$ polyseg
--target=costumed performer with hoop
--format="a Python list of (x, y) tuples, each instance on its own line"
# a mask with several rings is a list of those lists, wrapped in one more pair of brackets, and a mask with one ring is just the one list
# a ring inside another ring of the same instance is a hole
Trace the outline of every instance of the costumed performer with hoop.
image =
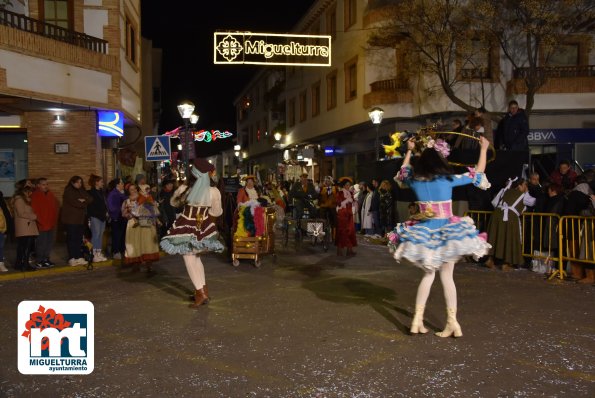
[(169, 254), (181, 254), (192, 282), (195, 288), (194, 301), (189, 307), (197, 308), (204, 304), (208, 304), (209, 299), (205, 276), (204, 268), (200, 255), (207, 252), (222, 252), (225, 248), (218, 239), (218, 231), (214, 220), (222, 214), (221, 194), (211, 181), (211, 177), (215, 174), (215, 166), (203, 159), (197, 157), (191, 170), (191, 177), (175, 191), (171, 199), (172, 206), (179, 207), (180, 201), (184, 202), (182, 213), (178, 216), (173, 225), (162, 239), (161, 244), (162, 249)]
[(435, 140), (430, 137), (422, 137), (421, 142), (426, 144), (413, 169), (410, 165), (412, 153), (415, 147), (415, 141), (411, 138), (407, 143), (407, 151), (402, 167), (394, 179), (401, 187), (407, 186), (414, 190), (421, 212), (412, 220), (398, 224), (392, 232), (388, 234), (389, 246), (394, 252), (394, 258), (399, 262), (403, 257), (422, 269), (425, 273), (419, 285), (416, 298), (415, 311), (410, 330), (412, 334), (428, 332), (423, 323), (423, 313), (435, 276), (435, 272), (439, 270), (447, 309), (447, 321), (445, 329), (435, 334), (440, 337), (462, 337), (461, 328), (456, 318), (457, 308), (457, 300), (456, 289), (453, 278), (454, 264), (463, 256), (472, 255), (476, 258), (486, 255), (491, 247), (475, 227), (472, 219), (468, 217), (459, 218), (452, 215), (452, 188), (472, 183), (481, 189), (488, 189), (490, 185), (484, 173), (487, 161), (488, 140), (483, 137), (479, 139), (481, 148), (479, 160), (475, 169), (470, 168), (468, 173), (455, 175), (446, 160), (450, 152), (448, 144), (441, 139)]

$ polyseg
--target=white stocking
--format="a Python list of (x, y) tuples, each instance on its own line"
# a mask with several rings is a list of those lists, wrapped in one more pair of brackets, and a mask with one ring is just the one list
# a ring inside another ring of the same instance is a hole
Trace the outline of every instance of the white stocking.
[(416, 299), (416, 307), (425, 306), (435, 277), (435, 271), (426, 272), (425, 273), (418, 287)]
[(193, 254), (188, 254), (183, 256), (187, 271), (194, 286), (195, 290), (199, 290), (203, 288), (205, 284), (205, 276), (204, 267), (200, 258)]
[(454, 267), (454, 262), (449, 262), (441, 264), (443, 265), (440, 268), (440, 277), (443, 288), (444, 296), (447, 308), (457, 309), (457, 295), (456, 288), (453, 277)]

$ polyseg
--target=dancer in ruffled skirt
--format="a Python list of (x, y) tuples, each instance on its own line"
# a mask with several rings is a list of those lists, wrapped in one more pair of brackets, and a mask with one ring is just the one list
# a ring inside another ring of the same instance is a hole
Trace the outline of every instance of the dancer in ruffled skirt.
[(407, 186), (414, 190), (421, 211), (411, 220), (397, 225), (393, 231), (388, 234), (389, 246), (394, 253), (394, 258), (399, 261), (404, 258), (423, 269), (425, 273), (418, 287), (416, 302), (415, 313), (410, 330), (412, 334), (428, 332), (423, 323), (423, 313), (435, 276), (435, 272), (439, 270), (447, 308), (447, 322), (444, 330), (435, 334), (441, 337), (462, 337), (461, 328), (456, 319), (457, 305), (456, 289), (453, 278), (454, 265), (462, 256), (471, 255), (477, 258), (487, 255), (490, 246), (477, 230), (469, 217), (454, 217), (452, 211), (452, 187), (471, 184), (486, 190), (490, 185), (485, 176), (486, 156), (489, 142), (483, 136), (480, 140), (481, 149), (477, 167), (464, 174), (454, 175), (446, 160), (449, 153), (448, 144), (442, 140), (425, 139), (425, 148), (415, 163), (414, 169), (409, 165), (416, 142), (412, 139), (407, 142), (408, 149), (402, 166), (395, 179), (400, 186)]
[(222, 214), (221, 196), (219, 190), (211, 184), (211, 177), (215, 172), (215, 167), (205, 160), (200, 158), (194, 160), (194, 166), (191, 170), (192, 176), (197, 179), (193, 184), (180, 186), (171, 198), (172, 206), (177, 207), (184, 202), (183, 212), (177, 218), (165, 237), (161, 241), (161, 248), (169, 254), (182, 254), (189, 275), (195, 288), (194, 301), (189, 307), (197, 308), (204, 304), (208, 304), (209, 299), (205, 276), (204, 268), (200, 255), (207, 252), (222, 252), (224, 247), (218, 239), (218, 231), (214, 219)]

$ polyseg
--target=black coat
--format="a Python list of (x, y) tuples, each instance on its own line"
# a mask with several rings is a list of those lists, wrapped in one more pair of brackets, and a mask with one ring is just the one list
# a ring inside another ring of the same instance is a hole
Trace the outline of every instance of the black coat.
[(499, 122), (494, 139), (496, 148), (501, 149), (515, 151), (528, 151), (528, 137), (529, 129), (528, 120), (524, 110), (519, 109), (517, 113), (513, 115), (509, 113), (506, 114), (503, 119)]
[(102, 221), (106, 221), (108, 213), (107, 204), (106, 198), (103, 191), (99, 190), (93, 188), (87, 191), (93, 199), (91, 203), (87, 207), (87, 216), (96, 218)]

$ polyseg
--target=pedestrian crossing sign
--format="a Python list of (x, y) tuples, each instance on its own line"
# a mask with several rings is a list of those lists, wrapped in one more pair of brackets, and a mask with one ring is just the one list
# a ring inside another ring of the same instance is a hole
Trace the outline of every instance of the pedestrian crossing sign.
[(170, 160), (171, 156), (171, 145), (169, 136), (145, 136), (145, 157), (146, 161), (161, 161)]

